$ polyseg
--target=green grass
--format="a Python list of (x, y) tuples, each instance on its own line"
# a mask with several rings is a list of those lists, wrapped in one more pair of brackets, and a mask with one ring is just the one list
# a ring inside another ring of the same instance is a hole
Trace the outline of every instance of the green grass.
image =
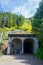
[(43, 48), (40, 48), (35, 55), (36, 57), (43, 60)]
[(4, 54), (1, 52), (0, 55), (0, 57)]

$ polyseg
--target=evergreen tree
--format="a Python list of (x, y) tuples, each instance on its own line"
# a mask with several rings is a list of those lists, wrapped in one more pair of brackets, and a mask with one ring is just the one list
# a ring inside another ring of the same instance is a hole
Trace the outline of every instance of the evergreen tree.
[(42, 44), (43, 46), (43, 0), (42, 0), (39, 5), (39, 8), (38, 8), (36, 13), (35, 14), (34, 19), (32, 25), (33, 23), (33, 29), (34, 33), (38, 36), (38, 38)]

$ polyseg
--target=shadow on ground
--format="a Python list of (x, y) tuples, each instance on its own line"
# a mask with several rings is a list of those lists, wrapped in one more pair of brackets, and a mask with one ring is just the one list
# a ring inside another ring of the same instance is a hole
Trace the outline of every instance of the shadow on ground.
[(43, 65), (43, 60), (38, 59), (36, 58), (32, 55), (28, 54), (29, 55), (13, 55), (14, 59), (19, 60), (20, 60), (20, 63), (27, 65)]

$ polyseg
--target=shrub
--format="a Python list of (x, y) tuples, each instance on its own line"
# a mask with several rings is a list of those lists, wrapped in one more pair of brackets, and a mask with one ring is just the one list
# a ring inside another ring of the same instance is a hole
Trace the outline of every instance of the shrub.
[(2, 30), (2, 28), (0, 28), (0, 33)]
[(0, 56), (4, 55), (2, 54), (4, 53), (0, 52)]
[(1, 49), (3, 44), (1, 40), (0, 45), (0, 51)]
[(42, 59), (43, 59), (43, 48), (40, 48), (35, 55), (37, 58)]
[(32, 27), (31, 23), (26, 22), (20, 27), (22, 30), (26, 30), (30, 33), (31, 33)]
[(15, 27), (11, 27), (10, 30), (13, 31), (15, 30)]
[(9, 28), (5, 27), (4, 28), (4, 32), (9, 31)]

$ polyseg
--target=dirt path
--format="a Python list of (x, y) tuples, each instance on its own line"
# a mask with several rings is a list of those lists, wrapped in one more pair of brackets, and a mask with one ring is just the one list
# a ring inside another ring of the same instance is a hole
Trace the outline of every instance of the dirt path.
[(12, 56), (14, 55), (8, 55), (10, 56), (5, 55), (5, 56), (0, 57), (0, 65), (43, 65), (43, 60), (40, 60), (36, 58), (31, 55), (16, 55)]

